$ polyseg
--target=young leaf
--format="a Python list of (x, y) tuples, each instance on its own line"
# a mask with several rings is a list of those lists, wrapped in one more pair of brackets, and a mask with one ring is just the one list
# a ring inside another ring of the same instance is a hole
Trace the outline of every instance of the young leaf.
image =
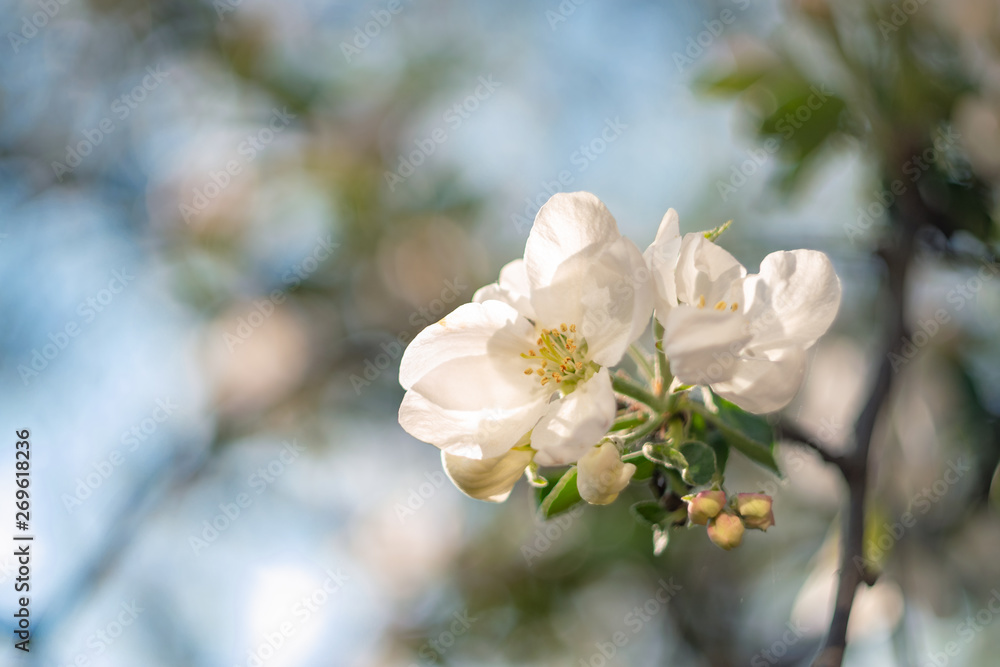
[(662, 465), (680, 470), (686, 469), (688, 463), (683, 455), (677, 450), (667, 446), (663, 443), (646, 443), (643, 447), (642, 452), (645, 457), (651, 461)]
[(632, 477), (632, 481), (645, 481), (652, 477), (655, 465), (652, 461), (645, 457), (642, 451), (633, 452), (622, 457), (623, 463), (631, 463), (636, 466), (636, 470)]
[(633, 515), (641, 522), (652, 526), (660, 524), (668, 518), (668, 513), (656, 500), (647, 500), (638, 502), (630, 508)]
[(548, 519), (571, 508), (582, 500), (577, 487), (577, 468), (574, 466), (569, 468), (555, 484), (550, 484), (551, 490), (542, 497), (539, 508), (543, 517)]
[(713, 449), (705, 443), (697, 441), (689, 441), (680, 446), (680, 451), (688, 464), (682, 473), (684, 481), (694, 486), (702, 486), (711, 482), (716, 472), (716, 457)]
[(752, 460), (772, 470), (780, 476), (781, 474), (774, 456), (775, 445), (772, 426), (761, 416), (750, 414), (733, 404), (715, 395), (714, 401), (719, 410), (717, 414), (702, 414), (717, 427), (728, 444)]

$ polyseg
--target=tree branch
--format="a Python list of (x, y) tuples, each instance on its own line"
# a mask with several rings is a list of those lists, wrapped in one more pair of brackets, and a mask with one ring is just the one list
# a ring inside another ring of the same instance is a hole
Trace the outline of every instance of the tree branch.
[(837, 465), (847, 482), (848, 506), (844, 517), (838, 585), (832, 619), (823, 647), (813, 663), (813, 667), (839, 667), (843, 663), (849, 619), (858, 586), (863, 582), (872, 583), (871, 575), (864, 566), (864, 552), (865, 506), (869, 472), (871, 441), (878, 417), (891, 391), (894, 371), (890, 355), (898, 354), (905, 332), (904, 311), (906, 276), (913, 258), (922, 205), (916, 192), (911, 192), (899, 200), (900, 208), (895, 243), (878, 253), (885, 262), (888, 290), (886, 309), (888, 316), (881, 347), (882, 357), (876, 377), (862, 411), (855, 422), (854, 431), (855, 449)]

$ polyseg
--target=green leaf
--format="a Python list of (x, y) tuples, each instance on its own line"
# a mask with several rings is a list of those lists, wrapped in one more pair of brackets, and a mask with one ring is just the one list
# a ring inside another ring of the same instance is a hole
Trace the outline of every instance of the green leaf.
[(634, 504), (630, 509), (631, 513), (641, 522), (653, 526), (660, 524), (667, 518), (668, 513), (656, 500), (646, 500)]
[(781, 473), (774, 456), (775, 444), (772, 427), (764, 417), (748, 413), (722, 398), (715, 396), (714, 401), (719, 410), (717, 414), (705, 414), (706, 419), (717, 427), (728, 444), (752, 460), (772, 470), (781, 477)]
[(651, 461), (672, 468), (679, 470), (687, 469), (688, 463), (683, 455), (679, 451), (668, 446), (664, 443), (646, 443), (643, 447), (642, 452), (645, 457)]
[[(555, 484), (550, 483), (548, 492), (542, 496), (539, 508), (543, 518), (549, 519), (571, 508), (582, 500), (577, 487), (577, 467), (572, 465)], [(547, 489), (539, 489), (544, 492)]]
[(632, 477), (632, 481), (645, 481), (652, 477), (655, 467), (654, 463), (644, 456), (643, 452), (639, 451), (622, 456), (622, 461), (626, 463), (631, 463), (636, 466), (636, 470)]
[(762, 68), (754, 69), (742, 68), (724, 74), (712, 73), (702, 76), (695, 80), (694, 85), (703, 92), (717, 95), (730, 96), (741, 93), (755, 83), (768, 72)]
[(698, 441), (688, 441), (679, 448), (681, 453), (688, 463), (682, 474), (684, 481), (694, 486), (702, 486), (710, 483), (715, 475), (716, 471), (716, 459), (714, 451), (709, 445)]

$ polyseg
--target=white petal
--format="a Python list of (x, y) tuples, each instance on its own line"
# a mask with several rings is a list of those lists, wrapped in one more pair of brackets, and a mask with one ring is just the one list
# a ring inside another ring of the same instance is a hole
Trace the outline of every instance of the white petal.
[(534, 289), (549, 285), (560, 265), (569, 258), (586, 249), (596, 246), (606, 246), (617, 240), (621, 235), (614, 219), (603, 203), (594, 195), (588, 192), (556, 193), (539, 210), (526, 243), (524, 259), (528, 278)]
[(535, 328), (509, 305), (496, 301), (464, 304), (440, 321), (422, 330), (404, 352), (400, 368), (400, 384), (407, 389), (414, 389), (431, 401), (446, 409), (473, 411), (488, 407), (504, 410), (517, 408), (545, 393), (536, 380), (522, 374), (527, 365), (519, 355), (535, 345)]
[(506, 303), (516, 309), (522, 316), (534, 320), (535, 316), (530, 300), (530, 287), (527, 277), (524, 260), (519, 258), (508, 263), (501, 269), (498, 282), (483, 287), (476, 291), (472, 300), (479, 303), (489, 300), (496, 300)]
[(827, 331), (835, 318), (841, 301), (841, 285), (830, 260), (824, 253), (810, 250), (795, 250), (771, 253), (762, 260), (759, 274), (747, 277), (743, 287), (754, 338), (751, 349), (762, 351), (792, 346), (806, 349)]
[(415, 390), (406, 391), (397, 416), (403, 429), (418, 439), (436, 446), (452, 454), (477, 459), (496, 457), (501, 455), (516, 445), (534, 426), (547, 408), (547, 396), (541, 395), (531, 402), (514, 409), (504, 410), (493, 408), (485, 404), (474, 410), (449, 410), (429, 400)]
[(667, 318), (663, 342), (663, 348), (670, 364), (670, 369), (674, 376), (685, 383), (706, 385), (729, 379), (746, 344), (751, 338), (746, 328), (746, 319), (738, 313), (682, 305), (671, 310)]
[(533, 452), (525, 450), (514, 449), (499, 457), (480, 460), (471, 459), (442, 452), (442, 463), (445, 473), (459, 490), (471, 497), (492, 502), (503, 502), (510, 494), (513, 487), (531, 461)]
[(655, 294), (654, 306), (661, 322), (665, 322), (665, 317), (670, 308), (677, 305), (676, 271), (682, 239), (679, 233), (679, 220), (677, 212), (673, 209), (669, 209), (662, 219), (656, 236), (653, 242), (644, 253), (644, 258), (650, 271)]
[(556, 466), (573, 463), (606, 435), (614, 419), (617, 406), (608, 369), (604, 368), (587, 381), (580, 384), (574, 392), (549, 404), (548, 409), (536, 426), (531, 436), (531, 446), (537, 450), (535, 460), (540, 465)]
[(803, 350), (796, 348), (786, 351), (772, 360), (766, 358), (754, 359), (743, 358), (738, 362), (731, 379), (711, 385), (712, 390), (720, 396), (753, 413), (762, 414), (776, 411), (786, 406), (793, 398), (802, 382), (806, 363), (806, 356)]
[(611, 504), (628, 484), (636, 469), (634, 464), (623, 464), (619, 453), (614, 444), (606, 442), (588, 451), (579, 461), (577, 476), (578, 489), (582, 498), (589, 503), (597, 505)]
[(704, 238), (700, 233), (684, 235), (677, 266), (676, 279), (677, 298), (680, 303), (695, 304), (704, 296), (706, 307), (711, 308), (720, 300), (728, 304), (742, 299), (741, 281), (746, 275), (746, 269), (729, 253), (720, 247)]
[(628, 347), (646, 329), (652, 310), (652, 292), (644, 259), (635, 244), (624, 236), (606, 246), (596, 246), (580, 252), (562, 263), (548, 286), (533, 289), (532, 300), (540, 326), (550, 328), (563, 323), (575, 324), (588, 345), (588, 357), (602, 365), (614, 365), (621, 359)]

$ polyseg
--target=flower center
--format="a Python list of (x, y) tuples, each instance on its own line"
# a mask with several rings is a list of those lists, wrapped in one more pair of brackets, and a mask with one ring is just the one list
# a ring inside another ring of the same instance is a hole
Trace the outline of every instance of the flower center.
[[(730, 311), (735, 312), (738, 310), (739, 304), (735, 301), (730, 304), (720, 299), (713, 307), (716, 311), (723, 311), (728, 308)], [(706, 305), (706, 299), (704, 295), (701, 295), (696, 305), (697, 309), (703, 309)]]
[(593, 363), (586, 359), (587, 345), (586, 341), (577, 342), (577, 328), (575, 324), (568, 325), (564, 323), (557, 329), (542, 329), (537, 340), (538, 349), (532, 349), (520, 356), (533, 364), (524, 370), (524, 375), (538, 375), (541, 385), (546, 386), (550, 381), (559, 384), (561, 392), (566, 394), (573, 390), (578, 382), (586, 379), (594, 372)]

